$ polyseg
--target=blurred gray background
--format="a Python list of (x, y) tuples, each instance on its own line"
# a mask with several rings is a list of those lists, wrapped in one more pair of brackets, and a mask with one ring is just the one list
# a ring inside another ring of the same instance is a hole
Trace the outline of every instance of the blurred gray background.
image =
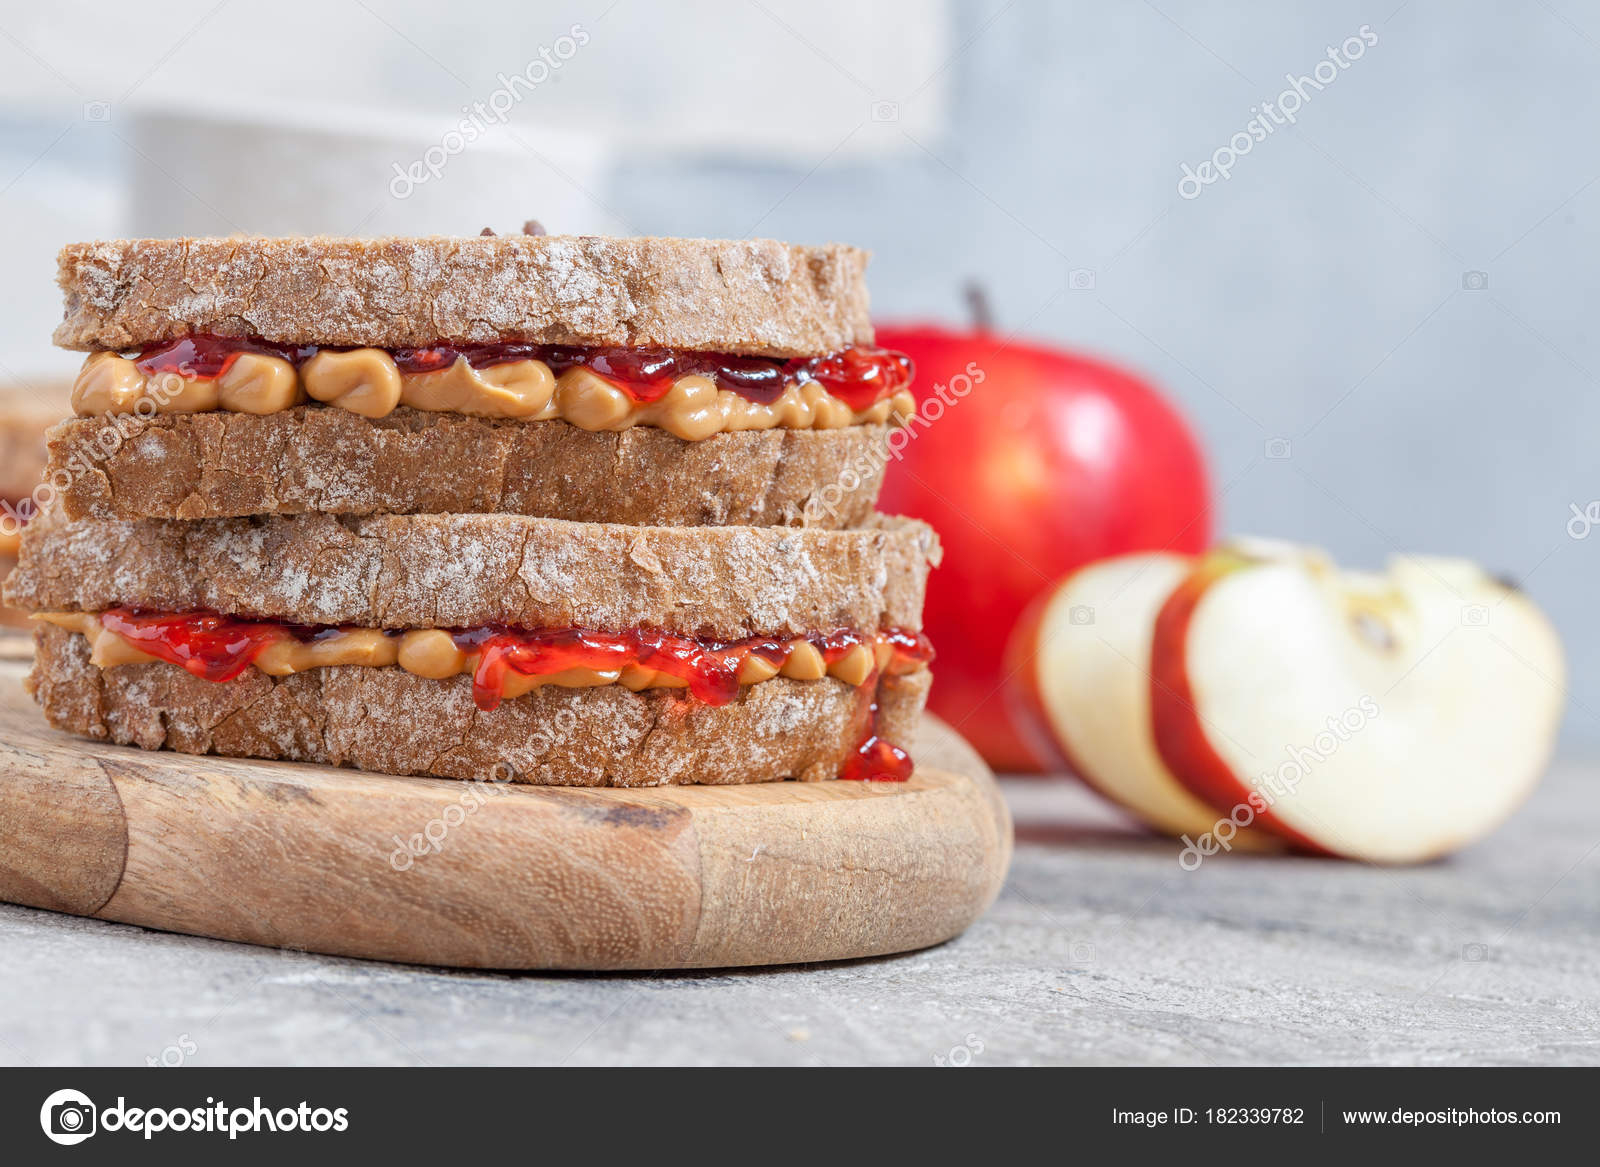
[[(640, 0), (483, 0), (465, 9), (428, 0), (25, 5), (0, 3), (0, 288), (0, 376), (41, 386), (78, 362), (47, 347), (59, 309), (52, 284), (54, 248), (67, 239), (133, 234), (321, 231), (351, 233), (514, 231), (530, 215), (555, 230), (851, 241), (874, 249), (873, 292), (879, 320), (963, 319), (962, 282), (986, 284), (1001, 327), (1110, 356), (1145, 372), (1181, 405), (1207, 441), (1225, 529), (1320, 542), (1348, 563), (1377, 564), (1394, 549), (1464, 554), (1521, 579), (1563, 630), (1572, 662), (1568, 747), (1600, 745), (1600, 664), (1586, 655), (1600, 621), (1591, 597), (1600, 544), (1574, 516), (1600, 497), (1600, 469), (1588, 446), (1600, 423), (1600, 333), (1590, 322), (1600, 201), (1600, 6), (1565, 0), (1083, 3), (733, 0), (667, 6)], [(1198, 168), (1284, 90), (1366, 26), (1373, 43), (1236, 163), (1228, 178), (1178, 193), (1183, 164)], [(534, 76), (469, 146), (450, 131), (516, 73)], [(431, 150), (438, 177), (396, 179)]]

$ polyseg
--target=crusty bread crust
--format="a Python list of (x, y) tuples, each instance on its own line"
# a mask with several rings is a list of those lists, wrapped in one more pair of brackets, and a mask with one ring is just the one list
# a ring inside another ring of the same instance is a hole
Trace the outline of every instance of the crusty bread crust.
[(886, 427), (866, 424), (831, 430), (772, 430), (726, 433), (692, 443), (656, 428), (638, 427), (619, 432), (588, 432), (562, 421), (499, 421), (403, 408), (374, 421), (340, 409), (304, 406), (263, 416), (222, 412), (70, 419), (52, 430), (50, 471), (64, 512), (71, 518), (202, 518), (315, 512), (349, 515), (384, 513), (515, 513), (586, 522), (644, 525), (809, 525), (828, 528), (858, 525), (871, 515), (883, 475)]
[(283, 343), (388, 347), (509, 341), (591, 346), (650, 346), (782, 356), (812, 355), (872, 341), (863, 251), (843, 245), (797, 246), (770, 240), (732, 241), (574, 236), (456, 238), (241, 237), (125, 240), (71, 244), (60, 252), (58, 280), (65, 297), (65, 315), (53, 338), (62, 348), (121, 351), (192, 333), (256, 336)]
[(920, 521), (879, 517), (860, 529), (840, 531), (762, 527), (636, 527), (500, 515), (426, 515), (343, 518), (319, 514), (251, 519), (60, 521), (46, 513), (24, 533), (19, 566), (4, 586), (5, 602), (30, 610), (99, 610), (120, 605), (178, 611), (202, 609), (303, 623), (398, 628), (456, 628), (500, 624), (529, 628), (581, 626), (609, 632), (641, 627), (730, 640), (753, 634), (800, 634), (837, 629), (920, 628), (927, 571), (939, 554), (937, 537)]
[[(807, 682), (778, 679), (749, 687), (727, 706), (709, 706), (674, 690), (630, 691), (618, 685), (584, 689), (541, 688), (485, 714), (473, 704), (468, 677), (429, 681), (396, 668), (335, 667), (275, 679), (253, 670), (226, 684), (210, 683), (165, 662), (101, 669), (89, 663), (86, 639), (56, 627), (42, 627), (36, 636), (37, 652), (30, 683), (50, 723), (66, 732), (154, 749), (347, 765), (379, 772), (570, 786), (630, 786), (751, 783), (788, 778), (834, 778), (865, 733), (869, 693), (829, 678)], [(909, 746), (930, 681), (928, 671), (883, 680), (877, 693), (879, 736)]]

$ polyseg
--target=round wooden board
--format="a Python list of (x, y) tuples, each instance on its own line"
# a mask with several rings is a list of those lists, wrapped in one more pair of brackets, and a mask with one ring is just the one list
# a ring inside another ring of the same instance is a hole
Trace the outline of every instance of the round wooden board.
[(577, 970), (661, 969), (786, 964), (880, 955), (934, 945), (960, 933), (994, 901), (1010, 861), (1011, 821), (988, 769), (960, 737), (930, 717), (915, 750), (917, 773), (906, 783), (837, 782), (627, 789), (513, 787), (378, 775), (338, 768), (148, 752), (76, 739), (51, 730), (23, 691), (17, 664), (0, 664), (0, 900), (176, 932), (338, 955), (474, 968)]

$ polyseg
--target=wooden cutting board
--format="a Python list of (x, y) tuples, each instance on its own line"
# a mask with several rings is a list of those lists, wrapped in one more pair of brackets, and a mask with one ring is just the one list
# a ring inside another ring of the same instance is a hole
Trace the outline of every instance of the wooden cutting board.
[(909, 783), (822, 782), (635, 790), (510, 787), (368, 774), (340, 768), (154, 753), (75, 739), (49, 729), (21, 687), (22, 665), (0, 662), (0, 900), (177, 932), (323, 953), (450, 966), (511, 969), (621, 970), (784, 964), (882, 955), (936, 944), (959, 934), (995, 899), (1010, 861), (1011, 820), (986, 766), (953, 731), (930, 718), (916, 747), (917, 773)]

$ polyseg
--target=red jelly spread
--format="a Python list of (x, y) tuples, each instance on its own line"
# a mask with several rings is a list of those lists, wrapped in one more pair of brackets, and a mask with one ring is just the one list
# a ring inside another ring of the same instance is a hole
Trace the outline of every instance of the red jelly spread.
[[(882, 781), (908, 781), (913, 771), (913, 762), (907, 751), (877, 735), (879, 712), (875, 686), (864, 691), (867, 702), (865, 728), (861, 742), (837, 777), (841, 780)], [(934, 657), (932, 645), (923, 634), (900, 629), (889, 629), (879, 635), (892, 647), (892, 656), (885, 672), (895, 675), (911, 672), (927, 665)]]
[[(501, 704), (508, 670), (527, 675), (547, 675), (578, 667), (608, 672), (632, 665), (649, 668), (684, 681), (695, 698), (709, 705), (723, 705), (737, 698), (740, 686), (738, 678), (747, 659), (755, 655), (780, 668), (789, 656), (791, 640), (757, 636), (731, 642), (706, 641), (646, 630), (614, 634), (578, 629), (528, 631), (512, 629), (484, 628), (454, 633), (453, 640), (463, 652), (480, 654), (473, 680), (475, 703), (489, 711)], [(887, 669), (891, 674), (909, 672), (931, 661), (932, 647), (921, 634), (895, 629), (884, 634), (894, 652)], [(857, 646), (871, 642), (875, 637), (847, 630), (804, 637), (831, 667)]]
[[(474, 698), (486, 711), (499, 705), (508, 671), (530, 676), (549, 675), (578, 667), (613, 672), (633, 663), (685, 680), (693, 695), (709, 704), (724, 705), (738, 696), (737, 678), (746, 660), (755, 655), (781, 668), (796, 639), (812, 644), (830, 667), (840, 661), (855, 647), (882, 639), (893, 650), (885, 672), (897, 676), (927, 665), (934, 653), (924, 634), (898, 628), (870, 635), (848, 630), (790, 638), (759, 637), (723, 642), (640, 629), (616, 634), (585, 629), (525, 630), (488, 626), (452, 632), (452, 639), (463, 652), (480, 656), (474, 678)], [(266, 647), (287, 638), (309, 643), (344, 630), (334, 626), (313, 626), (238, 618), (206, 612), (166, 613), (114, 608), (101, 613), (101, 624), (141, 650), (214, 682), (232, 680), (249, 667)]]
[[(858, 412), (911, 386), (915, 367), (905, 354), (873, 346), (857, 346), (819, 357), (773, 358), (655, 348), (596, 347), (590, 348), (509, 342), (465, 345), (442, 344), (390, 351), (401, 374), (422, 374), (443, 370), (463, 356), (476, 369), (530, 358), (546, 362), (557, 376), (572, 367), (584, 367), (622, 390), (639, 404), (662, 398), (679, 377), (697, 374), (756, 403), (771, 404), (790, 386), (814, 381)], [(222, 375), (242, 352), (277, 356), (299, 366), (319, 351), (317, 347), (284, 345), (258, 339), (194, 335), (148, 347), (135, 358), (138, 368), (147, 375), (174, 372), (205, 381)]]
[(456, 633), (453, 638), (461, 651), (480, 654), (473, 678), (474, 702), (485, 711), (497, 708), (503, 698), (505, 678), (508, 670), (531, 676), (552, 674), (576, 667), (608, 672), (634, 664), (660, 671), (687, 682), (692, 695), (710, 705), (722, 705), (738, 697), (738, 675), (746, 655), (761, 648), (778, 648), (774, 642), (742, 642), (736, 645), (710, 644), (662, 633), (639, 631), (611, 635), (582, 629), (530, 631), (489, 628)]
[(817, 381), (831, 394), (839, 398), (857, 412), (910, 386), (914, 377), (914, 366), (910, 358), (904, 354), (882, 348), (857, 346), (807, 362), (807, 378)]
[[(290, 626), (273, 622), (247, 621), (209, 613), (164, 614), (112, 609), (101, 614), (102, 625), (145, 653), (181, 667), (203, 679), (221, 683), (236, 678), (251, 665), (267, 646), (293, 634)], [(306, 630), (312, 636), (319, 630)]]
[(167, 373), (176, 373), (198, 380), (211, 380), (224, 374), (242, 353), (252, 353), (282, 358), (297, 366), (310, 358), (318, 350), (312, 346), (286, 346), (256, 339), (194, 335), (148, 347), (140, 353), (135, 362), (140, 371), (149, 376)]
[(872, 708), (873, 727), (837, 777), (842, 780), (887, 781), (907, 781), (912, 774), (913, 764), (909, 754), (901, 748), (879, 738), (875, 731), (877, 708), (875, 702)]

